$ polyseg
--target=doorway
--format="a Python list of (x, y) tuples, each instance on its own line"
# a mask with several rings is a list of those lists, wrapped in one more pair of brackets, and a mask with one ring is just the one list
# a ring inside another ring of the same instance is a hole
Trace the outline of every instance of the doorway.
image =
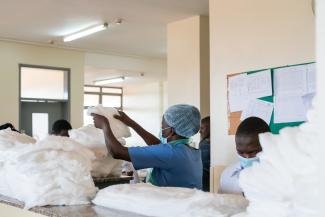
[(19, 66), (20, 78), (20, 120), (19, 118), (21, 132), (22, 132), (37, 139), (41, 139), (48, 135), (54, 122), (59, 119), (64, 119), (70, 121), (70, 99), (69, 94), (70, 90), (70, 69), (53, 67), (48, 67), (20, 64)]

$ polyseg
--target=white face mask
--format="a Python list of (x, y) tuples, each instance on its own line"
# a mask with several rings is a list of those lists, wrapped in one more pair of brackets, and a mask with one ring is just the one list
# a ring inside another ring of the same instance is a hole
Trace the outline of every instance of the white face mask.
[(161, 143), (163, 144), (167, 144), (169, 142), (167, 141), (170, 136), (166, 137), (163, 136), (162, 133), (164, 130), (171, 128), (172, 127), (166, 127), (168, 128), (160, 129), (159, 138)]
[(252, 166), (254, 162), (259, 162), (259, 158), (258, 156), (251, 158), (245, 158), (241, 156), (238, 153), (238, 155), (240, 162), (241, 167), (245, 168), (250, 167)]

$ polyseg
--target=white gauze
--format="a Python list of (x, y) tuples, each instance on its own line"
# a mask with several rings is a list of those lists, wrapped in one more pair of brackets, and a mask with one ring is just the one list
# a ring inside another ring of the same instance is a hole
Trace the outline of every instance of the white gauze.
[[(2, 130), (0, 130), (0, 176), (2, 180), (4, 176), (4, 171), (3, 167), (5, 162), (6, 162), (7, 157), (7, 153), (6, 151), (15, 147), (20, 146), (24, 146), (27, 144), (33, 144), (37, 141), (36, 140), (29, 136), (24, 134), (21, 134), (17, 132), (13, 131), (9, 128)], [(8, 188), (7, 182), (3, 181), (0, 180), (0, 192), (2, 192), (2, 194), (7, 195), (9, 187)]]
[(11, 148), (18, 144), (32, 144), (36, 142), (37, 141), (33, 138), (24, 134), (21, 134), (17, 132), (13, 131), (9, 128), (2, 130), (0, 130), (0, 151), (5, 150), (9, 148)]
[(246, 197), (251, 202), (246, 212), (236, 217), (275, 217), (313, 217), (317, 215), (317, 201), (315, 201), (317, 197), (317, 165), (315, 153), (321, 140), (321, 135), (318, 129), (321, 129), (321, 124), (315, 113), (311, 112), (309, 116), (310, 123), (306, 123), (298, 127), (286, 128), (280, 131), (280, 135), (273, 135), (269, 133), (260, 135), (260, 141), (263, 151), (260, 156), (260, 163), (257, 163), (241, 172), (239, 181)]
[(112, 131), (116, 138), (127, 138), (131, 136), (131, 133), (129, 127), (128, 127), (123, 123), (115, 118), (114, 119), (114, 115), (119, 115), (118, 111), (114, 108), (108, 107), (104, 107), (101, 105), (99, 105), (95, 107), (89, 107), (87, 113), (89, 116), (92, 113), (104, 116), (108, 119), (111, 127)]
[(148, 216), (163, 217), (169, 216), (172, 217), (194, 217), (198, 216), (203, 217), (228, 217), (232, 215), (244, 211), (248, 203), (242, 196), (234, 195), (221, 195), (209, 193), (194, 189), (170, 187), (158, 187), (148, 184), (140, 183), (131, 185), (127, 184), (110, 186), (104, 189), (100, 190), (93, 201), (94, 204), (113, 209), (128, 211)]
[(95, 195), (97, 191), (90, 173), (91, 167), (91, 162), (95, 157), (91, 151), (70, 139), (65, 137), (53, 136), (49, 136), (33, 145), (28, 144), (20, 145), (6, 151), (5, 156), (5, 162), (3, 166), (3, 176), (0, 180), (0, 182), (6, 182), (8, 189), (4, 192), (0, 193), (10, 197), (15, 198), (25, 203), (25, 208), (30, 208), (35, 206), (54, 205), (71, 205), (88, 204)]
[[(73, 129), (69, 131), (70, 138), (78, 142), (93, 151), (96, 157), (96, 158), (92, 163), (92, 169), (91, 173), (93, 177), (106, 177), (109, 175), (113, 176), (117, 176), (121, 175), (122, 170), (121, 166), (123, 161), (114, 159), (107, 150), (105, 143), (104, 135), (102, 130), (96, 128), (92, 125), (88, 125), (77, 129)], [(118, 138), (119, 142), (123, 145), (127, 142), (122, 138)]]

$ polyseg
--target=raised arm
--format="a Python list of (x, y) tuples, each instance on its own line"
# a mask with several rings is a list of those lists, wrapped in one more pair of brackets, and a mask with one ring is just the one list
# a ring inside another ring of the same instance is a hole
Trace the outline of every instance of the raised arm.
[(119, 111), (119, 114), (121, 115), (115, 115), (114, 117), (122, 122), (136, 131), (137, 134), (141, 136), (144, 141), (145, 141), (147, 145), (155, 145), (160, 144), (160, 140), (155, 136), (154, 135), (147, 131), (123, 112)]
[(110, 126), (109, 122), (107, 118), (103, 116), (95, 114), (92, 114), (94, 122), (95, 127), (98, 128), (102, 129), (104, 133), (106, 146), (108, 150), (111, 154), (113, 158), (127, 161), (131, 161), (128, 151), (128, 148), (124, 147), (116, 138), (113, 133)]

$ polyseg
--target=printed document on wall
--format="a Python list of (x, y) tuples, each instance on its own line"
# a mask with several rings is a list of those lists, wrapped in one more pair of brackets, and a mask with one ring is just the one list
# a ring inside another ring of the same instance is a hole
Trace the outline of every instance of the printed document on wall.
[(274, 71), (274, 88), (275, 96), (300, 96), (304, 95), (307, 91), (307, 83), (306, 72), (308, 69), (308, 65), (302, 65), (298, 66), (288, 67), (276, 69)]
[(228, 78), (228, 91), (230, 112), (242, 111), (246, 106), (248, 102), (248, 91), (246, 81), (247, 83), (247, 75), (245, 74), (239, 74), (241, 75), (233, 76)]
[(273, 103), (264, 101), (257, 99), (253, 99), (249, 101), (248, 105), (243, 111), (241, 116), (241, 120), (243, 120), (249, 117), (258, 117), (262, 119), (268, 124), (270, 124), (271, 119), (273, 110)]
[(310, 64), (308, 65), (307, 66), (306, 76), (307, 84), (307, 89), (306, 94), (308, 94), (315, 93), (316, 91), (316, 65), (314, 64)]
[(256, 73), (250, 74), (247, 75), (247, 85), (249, 97), (251, 100), (252, 98), (254, 99), (269, 96), (273, 95), (272, 94), (272, 85), (271, 74), (271, 70), (264, 70), (266, 71), (261, 71)]
[(313, 107), (312, 103), (315, 95), (315, 93), (310, 93), (312, 94), (307, 94), (302, 97), (304, 105), (305, 105), (305, 109), (306, 113), (313, 108)]
[(305, 105), (302, 97), (300, 96), (282, 96), (276, 97), (275, 95), (274, 100), (274, 123), (281, 123), (298, 122), (305, 121), (307, 120), (306, 115), (306, 105)]

